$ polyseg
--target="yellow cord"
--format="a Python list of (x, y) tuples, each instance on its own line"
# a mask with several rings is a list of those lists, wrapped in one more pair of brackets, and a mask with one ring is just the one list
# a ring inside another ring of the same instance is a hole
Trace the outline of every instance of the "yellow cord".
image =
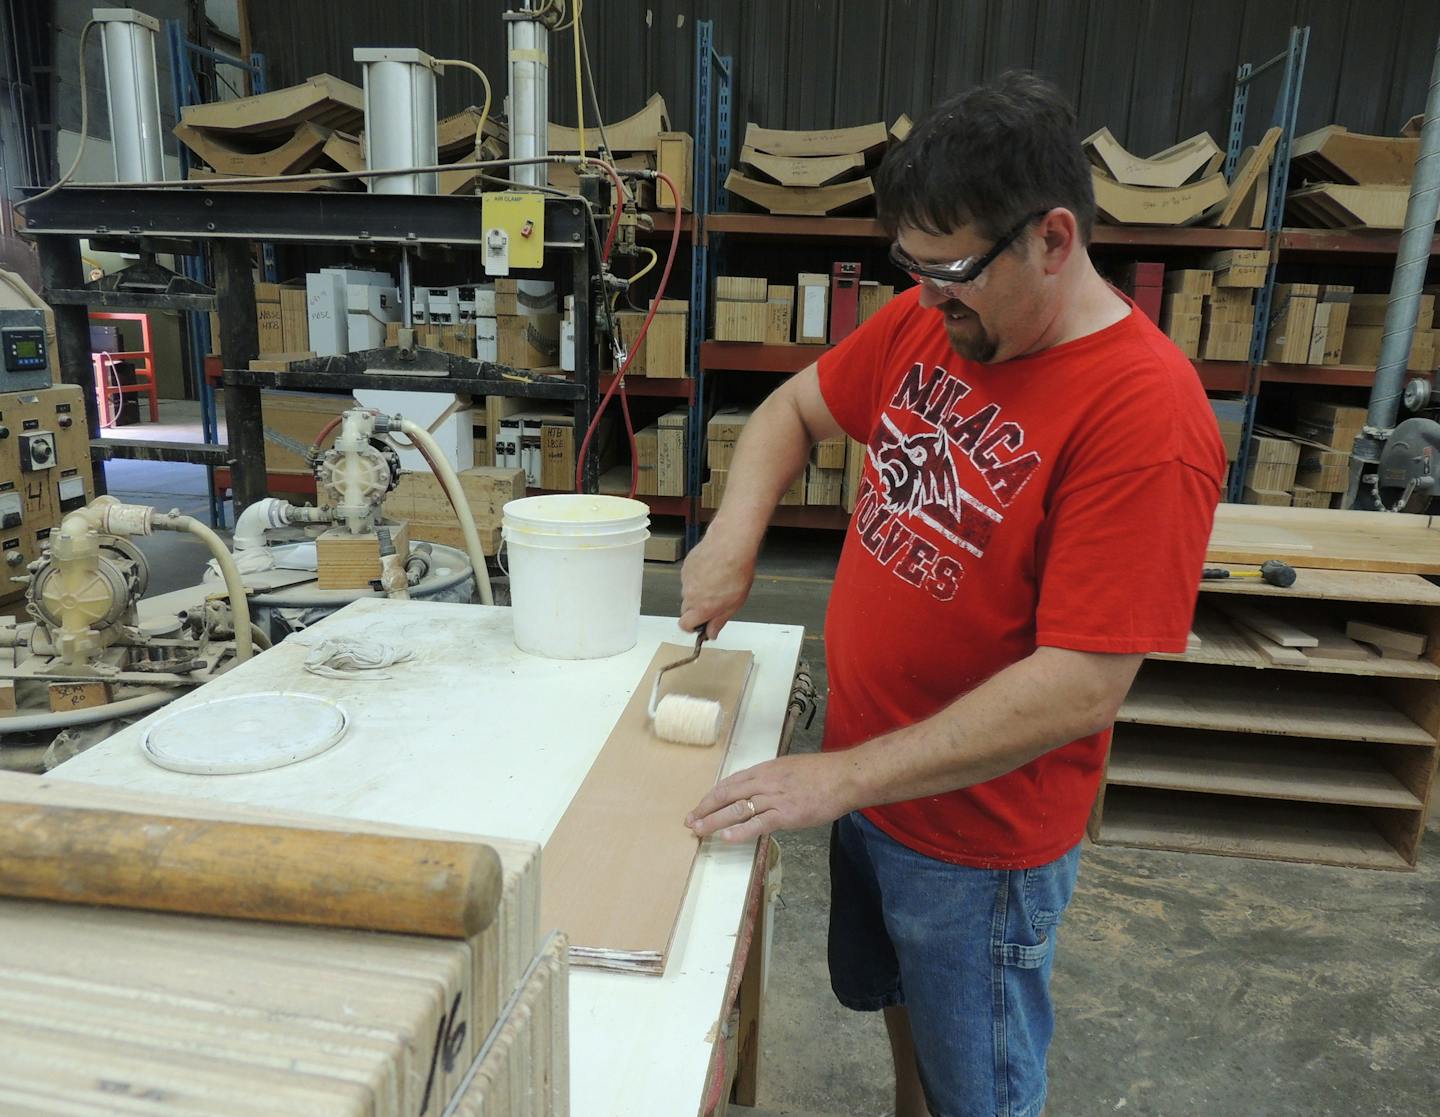
[(638, 246), (640, 251), (647, 253), (649, 256), (649, 262), (640, 270), (630, 276), (628, 282), (632, 285), (655, 268), (658, 262), (658, 255), (655, 250), (646, 246)]
[(581, 28), (580, 24), (583, 7), (583, 0), (573, 0), (573, 8), (571, 24), (573, 35), (573, 49), (575, 65), (575, 85), (577, 112), (577, 129), (579, 154), (582, 160), (586, 157), (585, 122), (583, 107), (581, 58)]
[(478, 66), (464, 59), (436, 59), (437, 64), (459, 66), (475, 73), (481, 80), (484, 90), (484, 103), (476, 131), (476, 152), (480, 154), (484, 141), (484, 129), (489, 117), (492, 101), (491, 85), (487, 76)]

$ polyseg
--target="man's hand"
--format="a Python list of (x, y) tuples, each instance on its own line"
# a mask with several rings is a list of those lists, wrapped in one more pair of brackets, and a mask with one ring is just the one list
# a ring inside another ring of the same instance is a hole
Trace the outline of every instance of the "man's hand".
[(850, 774), (852, 767), (844, 752), (794, 755), (774, 759), (736, 773), (719, 782), (685, 819), (685, 823), (701, 839), (713, 833), (728, 842), (744, 842), (780, 830), (793, 830), (831, 822), (863, 804), (853, 801)]
[(679, 623), (682, 630), (693, 632), (703, 624), (707, 625), (707, 638), (714, 639), (745, 602), (755, 577), (756, 547), (712, 525), (711, 529), (686, 560), (682, 569), (682, 608)]

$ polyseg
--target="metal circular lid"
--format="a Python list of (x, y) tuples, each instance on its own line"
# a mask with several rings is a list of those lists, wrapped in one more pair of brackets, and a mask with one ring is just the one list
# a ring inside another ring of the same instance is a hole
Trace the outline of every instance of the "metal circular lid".
[(348, 726), (348, 714), (338, 703), (320, 696), (287, 692), (268, 692), (220, 698), (170, 711), (147, 728), (140, 743), (144, 754), (156, 765), (174, 771), (197, 774), (230, 774), (263, 771), (286, 766), (322, 753), (340, 741)]

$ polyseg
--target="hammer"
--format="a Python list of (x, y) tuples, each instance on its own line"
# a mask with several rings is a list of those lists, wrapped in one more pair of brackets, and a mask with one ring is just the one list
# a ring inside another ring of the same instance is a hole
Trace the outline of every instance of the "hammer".
[(1222, 567), (1205, 567), (1202, 572), (1202, 580), (1222, 580), (1232, 578), (1261, 578), (1268, 584), (1281, 588), (1288, 588), (1297, 581), (1297, 573), (1294, 567), (1280, 560), (1266, 560), (1258, 570), (1233, 571)]

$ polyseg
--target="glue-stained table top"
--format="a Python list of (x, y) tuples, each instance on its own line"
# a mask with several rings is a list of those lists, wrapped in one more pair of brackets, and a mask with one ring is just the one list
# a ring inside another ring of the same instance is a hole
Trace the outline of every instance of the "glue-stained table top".
[[(303, 672), (306, 648), (293, 638), (162, 709), (233, 695), (285, 689), (338, 700), (350, 714), (351, 728), (341, 743), (316, 757), (269, 772), (214, 776), (165, 771), (144, 758), (140, 739), (153, 714), (61, 766), (54, 775), (124, 788), (545, 843), (576, 792), (660, 642), (685, 640), (673, 619), (642, 617), (638, 644), (625, 654), (597, 661), (555, 661), (527, 655), (513, 646), (509, 609), (364, 598), (305, 631), (304, 641), (361, 636), (404, 645), (415, 658), (389, 669), (391, 680), (332, 680)], [(577, 1116), (696, 1113), (700, 1105), (756, 850), (755, 843), (726, 847), (712, 839), (700, 849), (664, 977), (571, 970), (571, 1046), (572, 1112)], [(715, 645), (753, 651), (755, 664), (725, 770), (732, 772), (775, 755), (803, 635), (800, 627), (731, 622)]]

